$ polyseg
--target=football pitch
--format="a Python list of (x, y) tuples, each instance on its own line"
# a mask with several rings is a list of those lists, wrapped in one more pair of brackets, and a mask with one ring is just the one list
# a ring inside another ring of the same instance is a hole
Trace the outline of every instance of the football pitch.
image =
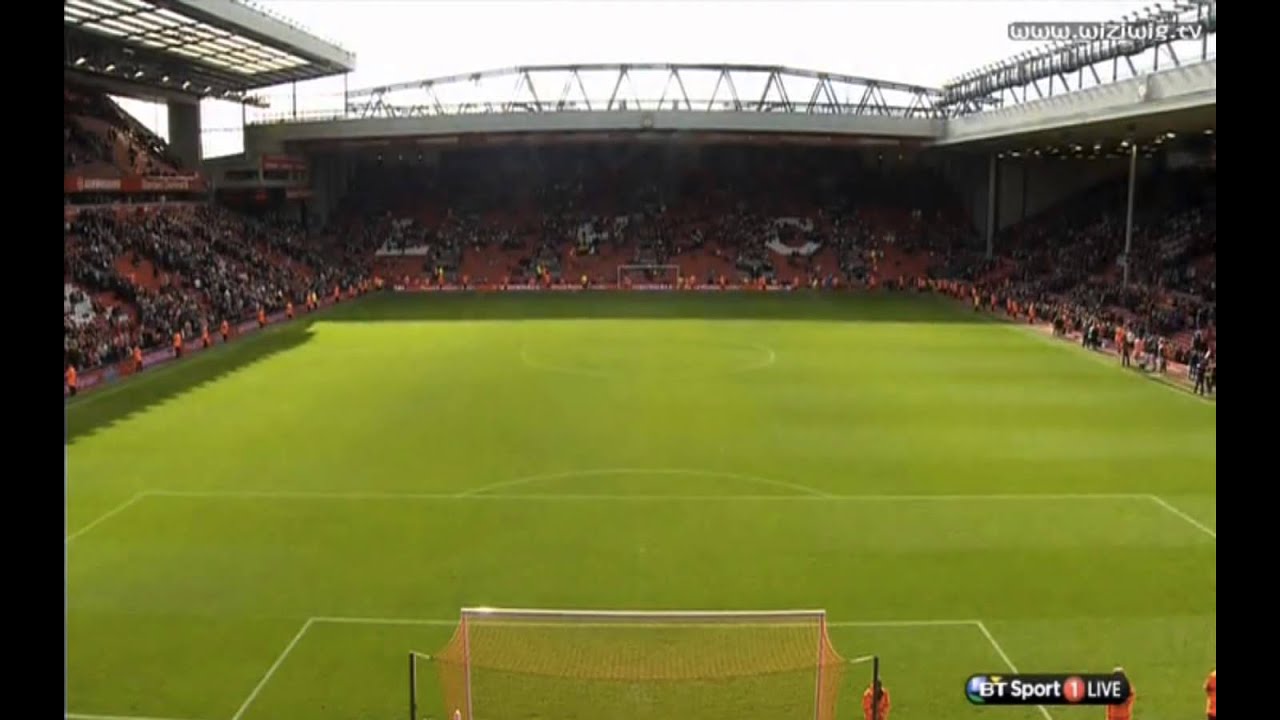
[[(944, 298), (911, 295), (595, 294), (378, 295), (277, 327), (72, 401), (67, 406), (67, 708), (69, 718), (389, 720), (408, 716), (407, 652), (434, 653), (450, 640), (462, 606), (666, 610), (827, 609), (832, 643), (845, 658), (877, 654), (896, 720), (1095, 718), (1101, 708), (974, 708), (964, 699), (964, 681), (971, 673), (1127, 671), (1137, 692), (1136, 720), (1203, 717), (1202, 679), (1216, 663), (1216, 405), (1124, 370), (1115, 362), (1023, 327), (988, 319)], [(857, 718), (867, 673), (854, 668), (844, 691), (839, 718)], [(427, 676), (425, 717), (444, 718), (433, 676)]]

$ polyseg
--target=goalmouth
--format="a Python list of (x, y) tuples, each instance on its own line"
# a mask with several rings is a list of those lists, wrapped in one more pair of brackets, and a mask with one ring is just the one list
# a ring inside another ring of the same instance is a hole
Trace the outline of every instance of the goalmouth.
[[(470, 720), (501, 718), (555, 717), (567, 720), (679, 718), (683, 720), (834, 720), (841, 690), (851, 664), (871, 662), (871, 684), (878, 673), (878, 661), (873, 655), (847, 662), (834, 648), (829, 637), (825, 611), (641, 611), (465, 608), (451, 640), (433, 656), (415, 652), (409, 655), (411, 719)], [(420, 715), (425, 696), (419, 666), (424, 660), (436, 665), (440, 709)]]
[(617, 288), (645, 289), (672, 289), (677, 288), (681, 278), (679, 266), (674, 264), (629, 264), (617, 266)]

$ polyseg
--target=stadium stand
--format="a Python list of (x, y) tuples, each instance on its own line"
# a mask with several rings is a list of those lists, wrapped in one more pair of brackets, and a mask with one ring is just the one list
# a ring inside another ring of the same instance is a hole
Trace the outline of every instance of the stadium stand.
[[(702, 280), (724, 276), (735, 284), (764, 278), (777, 284), (865, 280), (869, 250), (883, 244), (904, 250), (961, 241), (966, 235), (964, 216), (939, 180), (924, 167), (906, 167), (899, 176), (852, 171), (828, 154), (803, 150), (719, 147), (704, 149), (696, 161), (688, 158), (664, 165), (662, 150), (605, 146), (540, 153), (530, 167), (523, 152), (500, 150), (465, 154), (437, 167), (368, 165), (364, 168), (333, 232), (361, 246), (375, 248), (379, 273), (390, 277), (421, 276), (455, 282), (465, 276), (474, 283), (527, 282), (543, 267), (555, 282), (573, 283), (584, 274), (594, 283), (614, 283), (618, 265), (678, 264), (685, 275)], [(910, 255), (898, 252), (891, 263), (896, 270)]]
[(614, 284), (617, 266), (675, 264), (698, 284), (714, 285), (722, 276), (735, 285), (763, 280), (780, 286), (914, 285), (925, 278), (962, 282), (985, 297), (996, 293), (1002, 310), (1011, 301), (1024, 308), (1037, 304), (1040, 318), (1061, 317), (1073, 333), (1098, 323), (1106, 339), (1120, 325), (1157, 345), (1164, 339), (1170, 359), (1186, 363), (1194, 346), (1213, 350), (1216, 338), (1216, 181), (1213, 170), (1194, 168), (1151, 174), (1141, 182), (1142, 211), (1135, 217), (1131, 282), (1122, 288), (1119, 278), (1124, 243), (1125, 181), (1106, 180), (1000, 232), (994, 258), (986, 259), (976, 243), (973, 225), (946, 184), (925, 164), (903, 163), (892, 168), (851, 166), (849, 156), (794, 148), (703, 147), (695, 162), (637, 146), (564, 147), (554, 152), (492, 149), (457, 153), (438, 166), (366, 163), (334, 231), (353, 252), (374, 251), (378, 273), (406, 282), (493, 284), (530, 282), (542, 271), (551, 283), (574, 285), (582, 274), (594, 284)]
[(181, 206), (169, 209), (121, 213), (106, 209), (86, 210), (64, 226), (64, 269), (65, 281), (64, 324), (66, 361), (83, 370), (118, 361), (135, 345), (147, 349), (166, 346), (176, 331), (194, 340), (204, 326), (211, 329), (224, 320), (234, 323), (250, 320), (260, 307), (270, 313), (282, 310), (288, 302), (301, 304), (309, 292), (327, 296), (333, 287), (358, 287), (366, 280), (365, 267), (340, 253), (326, 253), (305, 243), (300, 229), (280, 220), (255, 220), (213, 206), (197, 207)]
[(1177, 362), (1186, 363), (1192, 348), (1216, 349), (1216, 177), (1212, 170), (1190, 169), (1153, 175), (1138, 190), (1146, 200), (1143, 211), (1135, 217), (1130, 284), (1121, 286), (1117, 261), (1123, 256), (1125, 200), (1123, 185), (1108, 182), (1072, 197), (1046, 212), (1010, 227), (996, 244), (1006, 251), (989, 261), (976, 252), (956, 252), (936, 272), (937, 277), (972, 282), (982, 295), (998, 294), (1002, 308), (1007, 299), (1023, 305), (1039, 304), (1042, 311), (1073, 319), (1068, 330), (1077, 332), (1096, 322), (1103, 326), (1102, 337), (1111, 338), (1115, 327), (1120, 325), (1157, 344), (1164, 338)]
[(182, 165), (169, 151), (164, 141), (131, 116), (103, 92), (67, 83), (64, 87), (64, 171), (75, 171), (79, 174), (92, 177), (119, 177), (123, 175), (139, 175), (160, 176), (177, 174)]
[[(212, 330), (224, 319), (233, 325), (254, 318), (260, 307), (270, 313), (282, 310), (287, 302), (303, 303), (309, 291), (328, 298), (334, 286), (360, 287), (367, 277), (369, 255), (311, 242), (297, 222), (270, 215), (254, 219), (205, 202), (132, 204), (133, 199), (159, 200), (155, 192), (128, 199), (113, 195), (78, 194), (64, 221), (64, 360), (83, 371), (121, 362), (137, 347), (147, 350), (168, 347), (175, 332), (193, 341), (205, 326)], [(64, 87), (64, 169), (82, 177), (117, 178), (130, 175), (165, 176), (184, 171), (165, 143), (101, 91), (69, 82)]]
[[(1058, 318), (1068, 333), (1098, 325), (1107, 339), (1119, 325), (1168, 348), (1169, 358), (1186, 363), (1193, 348), (1213, 349), (1216, 338), (1216, 208), (1214, 171), (1194, 168), (1145, 176), (1138, 191), (1144, 201), (1135, 221), (1131, 283), (1121, 288), (1117, 260), (1122, 255), (1126, 189), (1123, 180), (1101, 182), (999, 232), (995, 257), (986, 258), (956, 192), (928, 162), (890, 162), (821, 148), (719, 145), (698, 147), (606, 143), (544, 148), (482, 148), (448, 153), (436, 163), (365, 161), (330, 226), (315, 234), (276, 214), (253, 218), (200, 202), (156, 209), (84, 208), (65, 224), (67, 361), (87, 369), (119, 360), (132, 346), (163, 347), (176, 331), (192, 337), (205, 325), (250, 319), (260, 306), (274, 312), (314, 291), (326, 297), (335, 283), (348, 287), (372, 273), (407, 284), (495, 286), (536, 282), (575, 285), (583, 275), (595, 286), (618, 283), (620, 265), (677, 265), (685, 278), (702, 285), (764, 283), (782, 287), (918, 286), (930, 279), (951, 281), (945, 287), (998, 297), (998, 306), (1037, 307), (1040, 318)], [(65, 89), (64, 165), (82, 175), (165, 174), (182, 170), (163, 143), (100, 91), (69, 85)]]

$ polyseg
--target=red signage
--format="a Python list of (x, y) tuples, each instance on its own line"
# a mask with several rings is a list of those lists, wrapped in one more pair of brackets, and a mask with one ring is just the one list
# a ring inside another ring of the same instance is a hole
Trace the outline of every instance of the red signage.
[(205, 186), (203, 178), (199, 175), (177, 176), (127, 176), (120, 178), (94, 178), (75, 175), (69, 175), (64, 177), (64, 193), (111, 193), (204, 192)]
[(261, 156), (261, 166), (263, 171), (276, 170), (287, 170), (305, 171), (307, 168), (307, 163), (305, 159), (281, 155), (271, 155), (265, 154)]

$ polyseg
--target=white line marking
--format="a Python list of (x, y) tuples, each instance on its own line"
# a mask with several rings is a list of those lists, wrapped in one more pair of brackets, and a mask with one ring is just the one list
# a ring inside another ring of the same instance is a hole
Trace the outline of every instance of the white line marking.
[[(458, 626), (461, 618), (439, 619), (361, 617), (318, 616), (309, 619), (309, 623), (367, 625), (383, 625)], [(940, 626), (976, 626), (980, 622), (975, 620), (883, 620), (879, 621), (829, 621), (825, 624), (832, 627), (917, 627)], [(666, 627), (677, 625), (684, 627), (712, 626), (719, 627), (725, 623), (701, 623), (676, 621), (665, 623), (631, 623), (621, 619), (616, 622), (576, 622), (570, 619), (559, 622), (514, 621), (523, 626), (558, 626), (593, 627), (597, 626)], [(763, 627), (785, 625), (785, 622), (763, 622), (759, 623), (733, 623), (737, 625), (757, 625)]]
[[(335, 616), (314, 616), (307, 619), (297, 633), (273, 663), (231, 720), (240, 720), (259, 694), (310, 628), (315, 624), (383, 625), (454, 627), (461, 623), (461, 618), (410, 618)], [(1019, 671), (981, 620), (878, 620), (856, 621), (830, 621), (825, 624), (831, 627), (955, 627), (966, 626), (977, 627), (1013, 673)], [(68, 716), (68, 720), (162, 720), (143, 718), (115, 718), (107, 716)], [(623, 624), (630, 626), (644, 626), (639, 623), (616, 623), (594, 623), (614, 627)], [(1041, 707), (1041, 712), (1047, 720), (1053, 720), (1046, 709)], [(593, 623), (571, 623), (575, 626), (589, 626)], [(679, 623), (683, 626), (699, 626), (699, 623)], [(722, 623), (704, 623), (700, 625), (719, 626)], [(658, 624), (654, 626), (670, 627), (672, 623)], [(540, 623), (522, 622), (521, 625), (536, 625)], [(563, 626), (565, 622), (543, 624)], [(858, 658), (851, 662), (861, 661), (866, 658)], [(759, 623), (765, 627), (771, 623)]]
[(547, 480), (570, 478), (618, 475), (674, 475), (679, 476), (721, 478), (757, 483), (795, 491), (818, 497), (830, 497), (826, 492), (808, 486), (760, 477), (729, 472), (676, 468), (604, 468), (600, 469), (567, 471), (536, 475), (493, 483), (459, 493), (460, 497), (483, 494), (490, 490), (519, 486)]
[(724, 502), (738, 501), (767, 502), (777, 501), (796, 502), (836, 501), (845, 502), (904, 502), (1025, 501), (1029, 502), (1075, 500), (1148, 500), (1153, 496), (1137, 493), (976, 494), (952, 495), (743, 495), (630, 495), (608, 494), (474, 494), (475, 490), (459, 493), (417, 493), (344, 491), (338, 492), (310, 491), (198, 490), (150, 490), (141, 495), (161, 497), (187, 498), (342, 500), (501, 501), (534, 501), (557, 502), (561, 501)]
[(66, 720), (178, 720), (173, 718), (163, 718), (134, 716), (108, 715), (80, 713), (73, 713), (69, 712), (65, 714)]
[(1167, 510), (1186, 521), (1216, 540), (1216, 532), (1212, 529), (1166, 501), (1162, 498), (1156, 495), (1147, 495), (1148, 498)]
[(65, 544), (69, 544), (76, 539), (110, 518), (125, 510), (141, 499), (152, 493), (146, 491), (138, 493), (119, 505), (105, 513), (65, 538)]
[[(979, 620), (975, 622), (978, 628), (1012, 673), (1018, 673), (1020, 672), (1015, 664), (989, 630), (983, 621)], [(1052, 717), (1044, 705), (1038, 706), (1038, 708), (1043, 717), (1047, 720), (1052, 720)]]
[(313, 619), (308, 619), (303, 625), (270, 667), (234, 715), (231, 720), (240, 720), (249, 707), (284, 661), (302, 638), (313, 623)]
[(746, 366), (746, 367), (730, 371), (734, 373), (739, 372), (745, 372), (765, 369), (775, 364), (777, 359), (777, 353), (771, 346), (755, 344), (745, 345), (745, 346), (764, 351), (767, 355), (764, 361), (760, 363)]

